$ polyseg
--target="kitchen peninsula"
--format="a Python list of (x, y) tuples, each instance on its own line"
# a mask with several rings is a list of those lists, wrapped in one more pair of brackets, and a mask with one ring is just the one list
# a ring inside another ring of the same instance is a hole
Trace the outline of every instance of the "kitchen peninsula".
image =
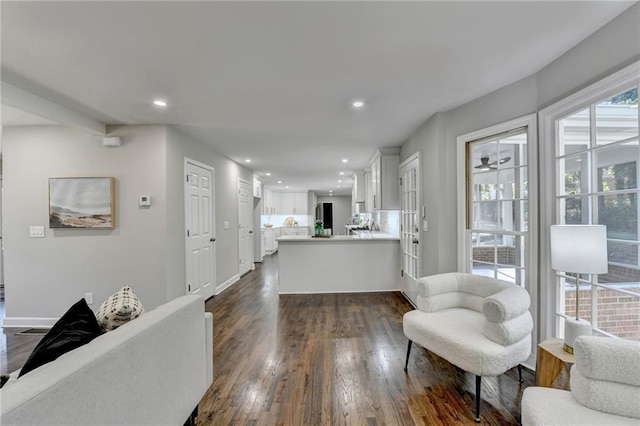
[(395, 291), (399, 290), (401, 281), (400, 272), (401, 259), (399, 238), (388, 234), (364, 232), (357, 235), (339, 235), (328, 238), (319, 238), (308, 236), (290, 236), (278, 238), (279, 248), (278, 260), (279, 294)]

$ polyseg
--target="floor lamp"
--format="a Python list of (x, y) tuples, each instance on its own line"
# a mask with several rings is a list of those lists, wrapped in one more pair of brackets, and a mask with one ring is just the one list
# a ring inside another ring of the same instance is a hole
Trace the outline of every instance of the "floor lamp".
[(576, 274), (576, 305), (575, 318), (565, 317), (564, 342), (563, 348), (566, 352), (573, 353), (573, 345), (576, 338), (581, 335), (591, 335), (592, 327), (588, 321), (579, 318), (579, 294), (580, 274), (602, 274), (608, 272), (606, 225), (552, 225), (550, 229), (551, 265), (554, 270)]

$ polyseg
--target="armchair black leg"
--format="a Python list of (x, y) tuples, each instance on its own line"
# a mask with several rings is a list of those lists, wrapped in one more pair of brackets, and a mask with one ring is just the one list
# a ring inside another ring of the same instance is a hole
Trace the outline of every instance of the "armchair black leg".
[(522, 367), (519, 363), (518, 365), (519, 381), (521, 383), (525, 382), (524, 381), (522, 374)]
[(474, 419), (476, 423), (480, 423), (480, 407), (481, 385), (481, 376), (477, 375), (476, 378), (476, 386), (475, 407), (475, 417)]
[(410, 339), (408, 342), (407, 354), (406, 357), (406, 361), (404, 369), (405, 373), (409, 372), (408, 371), (408, 366), (410, 354), (411, 349), (412, 345), (412, 341)]

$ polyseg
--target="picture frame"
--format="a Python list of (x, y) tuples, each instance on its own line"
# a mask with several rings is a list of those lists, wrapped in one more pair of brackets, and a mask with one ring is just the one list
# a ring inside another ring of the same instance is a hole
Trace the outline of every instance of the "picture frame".
[(115, 229), (115, 179), (111, 177), (61, 177), (49, 179), (49, 227), (53, 229)]

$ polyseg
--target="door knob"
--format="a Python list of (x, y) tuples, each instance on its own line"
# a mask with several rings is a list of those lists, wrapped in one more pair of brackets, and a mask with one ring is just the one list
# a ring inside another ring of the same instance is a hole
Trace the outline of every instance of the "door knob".
[(251, 234), (254, 232), (251, 230), (248, 232)]
[(212, 237), (211, 239), (210, 237), (210, 242), (215, 242), (216, 240), (216, 238)]
[(411, 241), (415, 244), (419, 244), (419, 240), (416, 238), (415, 238)]

